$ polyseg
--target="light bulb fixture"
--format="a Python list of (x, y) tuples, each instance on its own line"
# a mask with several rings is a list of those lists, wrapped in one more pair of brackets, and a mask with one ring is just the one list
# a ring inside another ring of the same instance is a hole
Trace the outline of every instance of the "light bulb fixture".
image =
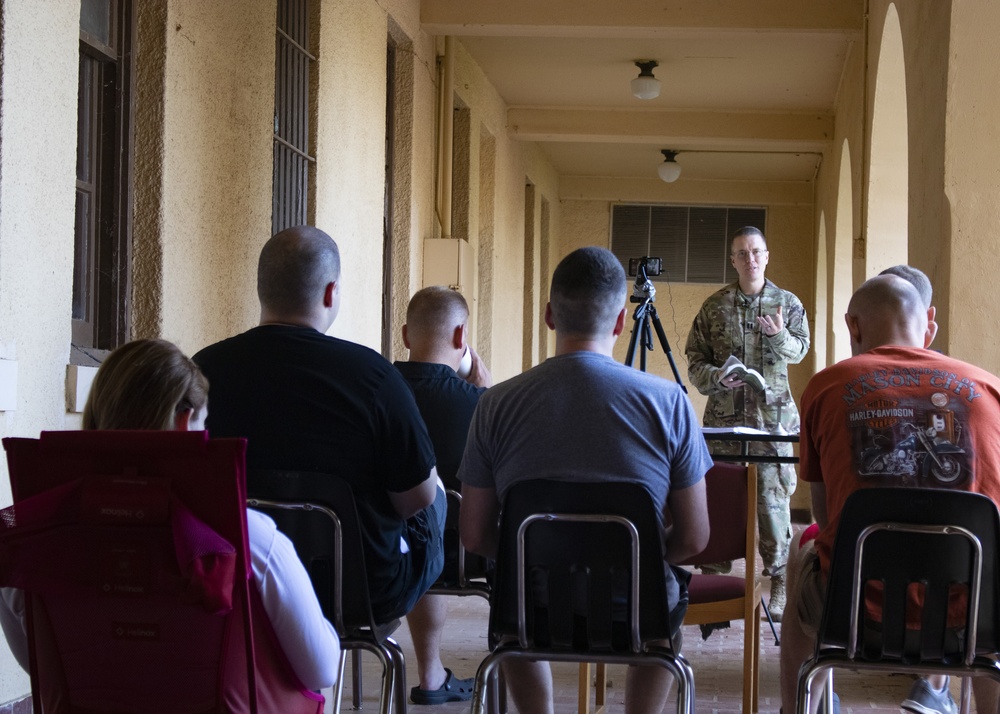
[(658, 62), (654, 60), (638, 60), (634, 63), (640, 70), (639, 74), (635, 79), (631, 80), (631, 91), (636, 98), (644, 100), (649, 100), (654, 99), (659, 96), (660, 90), (660, 81), (656, 79), (652, 72), (653, 68), (658, 67)]
[(681, 167), (676, 161), (676, 157), (679, 152), (665, 149), (660, 151), (665, 156), (665, 161), (657, 167), (659, 176), (664, 182), (671, 183), (677, 180), (681, 173)]

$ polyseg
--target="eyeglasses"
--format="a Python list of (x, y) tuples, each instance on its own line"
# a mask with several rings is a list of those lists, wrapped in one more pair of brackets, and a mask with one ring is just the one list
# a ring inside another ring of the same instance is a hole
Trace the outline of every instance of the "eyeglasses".
[(752, 255), (755, 260), (761, 260), (759, 259), (769, 252), (765, 249), (754, 249), (750, 251), (741, 250), (732, 255), (733, 257), (741, 261), (745, 261)]

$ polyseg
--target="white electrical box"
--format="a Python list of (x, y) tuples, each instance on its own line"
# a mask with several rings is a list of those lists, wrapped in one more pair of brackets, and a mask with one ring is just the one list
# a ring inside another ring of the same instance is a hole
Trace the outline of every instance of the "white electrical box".
[(469, 298), (473, 285), (473, 251), (464, 239), (425, 239), (424, 244), (422, 287), (441, 285), (457, 290)]
[(67, 365), (66, 388), (67, 411), (73, 413), (82, 413), (87, 400), (93, 381), (98, 369), (97, 367), (73, 365)]

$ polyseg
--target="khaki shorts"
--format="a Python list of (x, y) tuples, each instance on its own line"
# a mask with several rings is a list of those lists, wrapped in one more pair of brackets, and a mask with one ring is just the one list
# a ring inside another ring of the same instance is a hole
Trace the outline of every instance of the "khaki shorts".
[(799, 585), (797, 603), (797, 609), (802, 629), (806, 634), (815, 637), (817, 633), (823, 611), (826, 589), (826, 580), (821, 571), (820, 564), (814, 541), (810, 541), (799, 551)]

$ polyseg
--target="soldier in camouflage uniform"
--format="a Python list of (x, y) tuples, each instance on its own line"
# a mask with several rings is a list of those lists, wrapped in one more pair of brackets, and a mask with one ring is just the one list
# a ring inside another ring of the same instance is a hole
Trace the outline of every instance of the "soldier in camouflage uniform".
[[(799, 433), (799, 415), (788, 386), (787, 364), (800, 362), (809, 350), (810, 338), (804, 306), (793, 293), (780, 289), (763, 276), (769, 256), (763, 234), (755, 227), (741, 228), (731, 241), (731, 259), (740, 279), (709, 297), (694, 320), (685, 348), (689, 369), (689, 381), (708, 398), (703, 425), (710, 427), (746, 426), (773, 433)], [(795, 466), (763, 463), (758, 464), (758, 494), (759, 548), (767, 575), (771, 575), (771, 595), (767, 610), (779, 622), (786, 602), (784, 573), (791, 536), (789, 499), (796, 486)], [(722, 378), (720, 366), (732, 355), (762, 374), (768, 386), (763, 394), (732, 375)], [(749, 454), (792, 456), (791, 443), (750, 443)], [(740, 454), (741, 444), (734, 442), (713, 442), (713, 454)]]

